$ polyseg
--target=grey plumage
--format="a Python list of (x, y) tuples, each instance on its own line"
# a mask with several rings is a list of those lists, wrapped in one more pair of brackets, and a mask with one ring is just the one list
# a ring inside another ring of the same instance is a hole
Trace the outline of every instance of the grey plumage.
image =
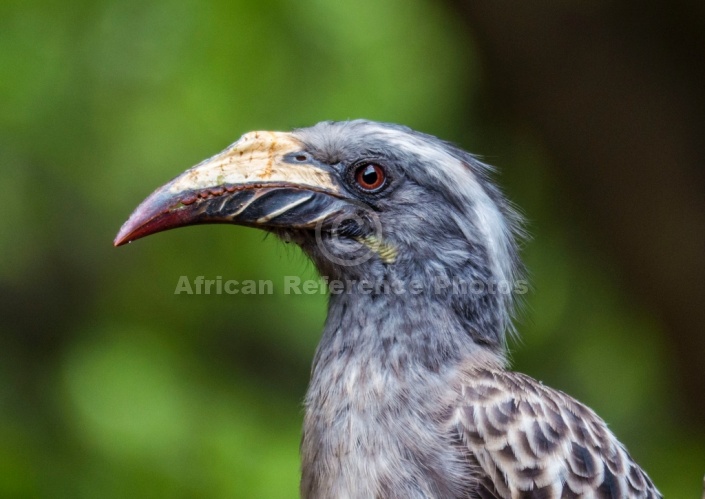
[[(161, 230), (191, 223), (226, 221), (257, 226), (299, 243), (325, 277), (342, 285), (330, 295), (328, 316), (313, 364), (310, 386), (305, 401), (301, 494), (307, 498), (487, 498), (544, 497), (647, 498), (661, 495), (598, 416), (578, 402), (523, 375), (506, 371), (506, 335), (511, 332), (516, 290), (524, 285), (516, 241), (523, 236), (521, 218), (490, 179), (490, 169), (471, 155), (436, 138), (400, 126), (359, 120), (348, 122), (327, 122), (292, 132), (280, 154), (280, 134), (261, 143), (258, 134), (247, 136), (208, 162), (189, 171), (152, 195), (123, 227), (116, 244)], [(206, 183), (212, 163), (222, 170), (238, 160), (241, 168), (252, 168), (243, 158), (253, 150), (264, 155), (254, 183), (234, 174), (214, 187)], [(382, 188), (365, 191), (355, 184), (360, 165), (379, 165), (386, 178)]]
[(649, 478), (633, 461), (625, 449), (610, 432), (602, 420), (591, 410), (563, 393), (546, 387), (527, 376), (502, 370), (477, 370), (471, 373), (463, 387), (462, 403), (457, 415), (458, 427), (470, 451), (471, 459), (476, 460), (484, 472), (480, 480), (480, 497), (515, 497), (530, 489), (532, 497), (658, 497), (658, 493)]

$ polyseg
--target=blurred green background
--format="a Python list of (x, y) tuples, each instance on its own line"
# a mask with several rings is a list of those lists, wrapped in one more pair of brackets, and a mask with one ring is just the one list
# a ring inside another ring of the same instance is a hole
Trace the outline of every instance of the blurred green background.
[[(704, 430), (688, 412), (688, 400), (679, 388), (679, 358), (669, 340), (669, 326), (658, 309), (644, 301), (604, 243), (579, 222), (581, 207), (565, 188), (549, 146), (501, 105), (501, 95), (493, 90), (483, 46), (454, 4), (420, 0), (303, 1), (87, 0), (68, 2), (6, 0), (0, 6), (0, 279), (0, 497), (296, 497), (298, 492), (301, 405), (311, 361), (325, 315), (325, 295), (288, 296), (280, 292), (284, 274), (315, 279), (315, 272), (299, 251), (259, 232), (238, 227), (204, 226), (170, 232), (115, 250), (110, 242), (133, 208), (157, 186), (254, 129), (286, 130), (326, 119), (364, 118), (402, 123), (460, 144), (500, 167), (499, 181), (527, 215), (532, 238), (523, 251), (534, 285), (519, 325), (522, 340), (513, 345), (513, 366), (584, 401), (601, 415), (669, 498), (699, 497), (705, 464)], [(232, 279), (272, 279), (275, 295), (174, 295), (181, 276)]]

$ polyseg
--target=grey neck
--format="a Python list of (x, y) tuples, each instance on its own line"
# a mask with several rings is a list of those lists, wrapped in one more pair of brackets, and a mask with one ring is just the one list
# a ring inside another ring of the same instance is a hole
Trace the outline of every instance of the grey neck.
[(345, 280), (332, 284), (327, 320), (314, 363), (318, 368), (337, 360), (357, 358), (365, 362), (374, 360), (399, 372), (406, 370), (437, 372), (466, 363), (471, 359), (494, 359), (493, 363), (504, 364), (503, 334), (493, 328), (498, 327), (494, 313), (485, 307), (500, 305), (484, 295), (461, 289), (459, 284), (440, 279), (419, 284), (387, 278), (376, 282)]
[(448, 435), (449, 410), (456, 406), (465, 375), (474, 367), (501, 367), (504, 362), (502, 350), (479, 344), (466, 328), (465, 321), (449, 303), (449, 296), (441, 293), (433, 299), (427, 294), (362, 293), (356, 285), (338, 294), (331, 294), (327, 322), (317, 352), (307, 397), (302, 446), (302, 496), (308, 499), (350, 496), (353, 489), (356, 497), (401, 497), (413, 499), (427, 497), (468, 497), (469, 493), (458, 478), (469, 475), (468, 461), (443, 439), (419, 439), (419, 435)]

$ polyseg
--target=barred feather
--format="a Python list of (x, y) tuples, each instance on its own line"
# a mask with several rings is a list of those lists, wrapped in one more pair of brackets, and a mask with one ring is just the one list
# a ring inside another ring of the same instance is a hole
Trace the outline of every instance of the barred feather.
[(454, 415), (457, 430), (466, 444), (471, 456), (482, 471), (479, 475), (479, 497), (501, 498), (505, 499), (518, 497), (551, 498), (590, 497), (597, 498), (655, 498), (662, 497), (649, 478), (637, 465), (600, 418), (593, 411), (562, 392), (546, 387), (533, 379), (522, 374), (500, 370), (474, 370), (468, 376), (462, 390), (462, 401)]

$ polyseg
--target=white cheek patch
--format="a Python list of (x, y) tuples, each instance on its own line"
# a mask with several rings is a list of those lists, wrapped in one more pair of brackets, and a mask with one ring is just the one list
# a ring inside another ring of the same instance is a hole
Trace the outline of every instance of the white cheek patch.
[(402, 150), (411, 151), (424, 161), (433, 166), (426, 173), (431, 176), (457, 199), (464, 200), (462, 204), (470, 211), (466, 216), (471, 219), (482, 234), (478, 237), (468, 233), (468, 225), (457, 219), (455, 220), (467, 239), (472, 242), (480, 241), (484, 244), (492, 263), (495, 279), (499, 282), (505, 282), (512, 285), (513, 274), (512, 231), (500, 209), (484, 189), (469, 167), (448, 152), (422, 139), (402, 131), (381, 127), (378, 133), (386, 135), (386, 140)]

